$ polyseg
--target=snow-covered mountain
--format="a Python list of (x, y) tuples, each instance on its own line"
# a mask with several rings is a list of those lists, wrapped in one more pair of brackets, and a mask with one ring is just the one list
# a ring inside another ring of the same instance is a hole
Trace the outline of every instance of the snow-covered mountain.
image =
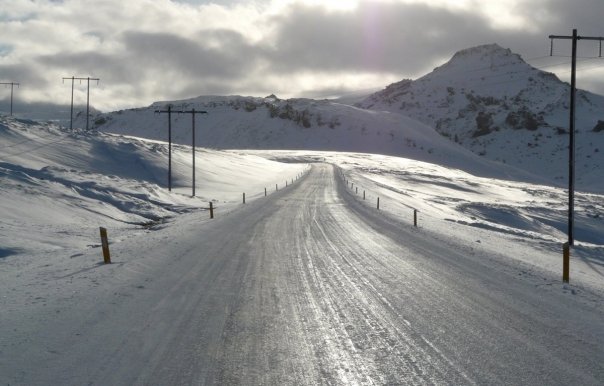
[[(179, 114), (175, 111), (189, 110), (206, 111), (208, 115), (196, 116), (196, 145), (205, 147), (227, 149), (288, 149), (353, 151), (400, 155), (408, 153), (413, 156), (434, 151), (436, 147), (456, 148), (444, 141), (429, 127), (400, 115), (363, 109), (326, 100), (298, 99), (282, 100), (272, 95), (266, 98), (234, 96), (205, 96), (179, 101), (157, 102), (148, 107), (97, 115), (93, 117), (94, 127), (101, 131), (137, 136), (160, 140), (168, 140), (168, 114), (160, 115), (153, 113), (157, 110), (167, 110), (168, 106), (172, 106), (172, 140), (177, 143), (190, 145), (192, 140), (191, 129), (191, 114)], [(80, 120), (77, 126), (84, 126)]]
[[(235, 96), (205, 96), (179, 101), (156, 102), (149, 107), (92, 115), (93, 127), (103, 131), (167, 141), (168, 116), (155, 114), (154, 110), (165, 110), (170, 105), (174, 111), (197, 109), (207, 111), (208, 115), (198, 116), (196, 142), (198, 146), (223, 149), (277, 149), (363, 152), (398, 156), (445, 165), (482, 175), (531, 180), (537, 176), (561, 186), (567, 181), (569, 86), (554, 75), (532, 67), (511, 51), (492, 43), (460, 51), (448, 62), (418, 80), (403, 80), (369, 96), (354, 106), (330, 100), (296, 99), (282, 100), (273, 95), (264, 98)], [(603, 191), (604, 185), (600, 170), (604, 158), (604, 97), (579, 90), (577, 102), (577, 188), (588, 191)], [(191, 144), (191, 115), (173, 114), (172, 119), (173, 141), (182, 144)], [(80, 115), (76, 126), (85, 127), (84, 116)]]
[[(390, 85), (356, 105), (361, 108), (400, 113), (420, 121), (437, 130), (440, 134), (482, 156), (521, 168), (536, 174), (552, 177), (562, 182), (567, 178), (569, 105), (570, 86), (553, 75), (530, 66), (518, 55), (495, 44), (490, 44), (462, 50), (454, 55), (452, 59), (432, 72), (414, 81), (406, 79)], [(604, 97), (580, 90), (577, 94), (576, 128), (577, 132), (577, 182), (582, 189), (595, 190), (602, 188), (601, 167), (604, 161)]]
[[(180, 114), (176, 112), (186, 110), (205, 111), (209, 114), (198, 115), (196, 119), (196, 145), (208, 148), (227, 149), (273, 149), (359, 152), (398, 156), (464, 170), (479, 175), (507, 179), (535, 181), (535, 176), (518, 169), (485, 159), (440, 135), (432, 128), (418, 121), (397, 113), (364, 109), (327, 100), (299, 99), (282, 100), (273, 95), (264, 98), (236, 96), (203, 96), (187, 100), (155, 103), (147, 107), (94, 115), (91, 119), (93, 127), (101, 131), (165, 141), (168, 140), (168, 114), (156, 114), (156, 110), (166, 110), (170, 105), (172, 110), (172, 141), (179, 144), (192, 145), (192, 114)], [(84, 115), (80, 115), (76, 126), (85, 127)]]

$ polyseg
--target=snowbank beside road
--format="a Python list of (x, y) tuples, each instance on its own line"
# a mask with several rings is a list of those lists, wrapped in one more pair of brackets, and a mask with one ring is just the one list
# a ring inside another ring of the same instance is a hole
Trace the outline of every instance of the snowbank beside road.
[(190, 146), (173, 145), (172, 192), (167, 190), (168, 148), (166, 143), (78, 130), (70, 131), (54, 125), (0, 117), (0, 210), (2, 214), (2, 227), (0, 256), (55, 251), (61, 254), (63, 249), (78, 251), (97, 244), (98, 226), (105, 226), (111, 229), (139, 231), (143, 225), (148, 226), (162, 222), (178, 214), (206, 207), (211, 200), (223, 212), (240, 203), (244, 191), (248, 199), (263, 196), (265, 186), (272, 192), (277, 184), (281, 187), (305, 170), (305, 165), (274, 162), (254, 155), (232, 154), (206, 149), (196, 149), (196, 197), (191, 197), (192, 171), (192, 155)]
[[(380, 196), (380, 211), (385, 215), (397, 218), (412, 226), (414, 209), (418, 210), (420, 228), (466, 249), (470, 253), (490, 258), (495, 257), (524, 265), (518, 272), (534, 272), (537, 277), (546, 274), (553, 277), (561, 277), (562, 265), (562, 244), (567, 238), (567, 192), (563, 189), (544, 185), (491, 178), (479, 177), (462, 170), (409, 159), (372, 154), (291, 151), (285, 152), (252, 152), (279, 160), (318, 161), (337, 164), (354, 187), (347, 192), (368, 207), (376, 208), (376, 198)], [(581, 283), (604, 291), (604, 197), (599, 194), (577, 192), (575, 198), (575, 246), (572, 251), (571, 268), (571, 283)], [(363, 190), (366, 197), (363, 201)]]

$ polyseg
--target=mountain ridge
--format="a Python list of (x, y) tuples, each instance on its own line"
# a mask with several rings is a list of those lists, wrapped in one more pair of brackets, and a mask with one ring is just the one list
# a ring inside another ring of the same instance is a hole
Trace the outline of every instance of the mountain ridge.
[[(385, 89), (371, 95), (355, 106), (378, 111), (388, 111), (409, 116), (435, 128), (437, 132), (477, 154), (496, 161), (516, 166), (535, 174), (547, 175), (561, 182), (567, 178), (568, 128), (568, 110), (571, 87), (551, 73), (543, 71), (529, 65), (518, 55), (495, 44), (488, 44), (459, 51), (447, 62), (415, 81), (407, 79), (388, 85)], [(603, 163), (604, 137), (597, 129), (604, 116), (604, 97), (582, 90), (577, 90), (577, 112), (576, 116), (578, 167), (577, 180), (584, 189), (600, 189), (604, 186), (596, 181), (595, 175)]]
[[(214, 148), (317, 150), (361, 152), (400, 156), (445, 165), (487, 175), (499, 168), (507, 175), (522, 175), (521, 179), (542, 178), (563, 187), (567, 177), (567, 118), (569, 87), (554, 75), (530, 66), (517, 54), (496, 44), (488, 44), (459, 51), (447, 62), (417, 80), (403, 79), (353, 105), (338, 103), (332, 100), (319, 100), (304, 98), (281, 99), (273, 95), (267, 97), (221, 96), (201, 96), (184, 100), (156, 102), (147, 107), (93, 115), (94, 128), (114, 133), (167, 141), (167, 117), (152, 113), (171, 105), (176, 110), (188, 109), (207, 110), (210, 114), (199, 119), (196, 145)], [(586, 157), (579, 157), (577, 179), (579, 188), (589, 191), (604, 190), (604, 184), (599, 177), (599, 167), (604, 161), (604, 134), (596, 130), (604, 104), (604, 97), (579, 90), (578, 95), (578, 153)], [(191, 144), (190, 118), (176, 113), (173, 117), (173, 142)], [(78, 123), (83, 126), (81, 115)]]

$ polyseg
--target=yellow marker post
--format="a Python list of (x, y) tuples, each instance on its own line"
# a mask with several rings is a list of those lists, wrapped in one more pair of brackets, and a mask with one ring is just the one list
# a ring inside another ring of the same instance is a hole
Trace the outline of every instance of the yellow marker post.
[(100, 233), (102, 246), (102, 250), (105, 264), (110, 264), (111, 262), (107, 232), (106, 228), (102, 227), (100, 227)]

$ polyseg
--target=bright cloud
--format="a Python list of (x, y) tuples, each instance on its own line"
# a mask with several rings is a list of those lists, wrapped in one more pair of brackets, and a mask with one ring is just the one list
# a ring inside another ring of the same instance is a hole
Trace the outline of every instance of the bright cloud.
[[(331, 94), (362, 88), (384, 87), (392, 81), (424, 75), (458, 50), (475, 45), (495, 42), (529, 58), (545, 55), (549, 47), (547, 37), (551, 33), (569, 33), (573, 25), (588, 33), (601, 33), (599, 16), (604, 13), (604, 4), (599, 0), (583, 0), (580, 8), (562, 0), (455, 0), (383, 0), (379, 1), (361, 0), (258, 0), (254, 1), (160, 0), (104, 0), (92, 2), (81, 0), (16, 0), (0, 11), (0, 79), (22, 83), (17, 95), (23, 102), (69, 103), (69, 87), (61, 83), (61, 78), (73, 75), (99, 77), (102, 82), (91, 91), (92, 104), (103, 110), (145, 105), (157, 100), (183, 98), (206, 94), (280, 95), (284, 97)], [(604, 93), (604, 86), (596, 77), (598, 69), (580, 74), (583, 87)], [(77, 85), (75, 101), (85, 101), (85, 88)]]

